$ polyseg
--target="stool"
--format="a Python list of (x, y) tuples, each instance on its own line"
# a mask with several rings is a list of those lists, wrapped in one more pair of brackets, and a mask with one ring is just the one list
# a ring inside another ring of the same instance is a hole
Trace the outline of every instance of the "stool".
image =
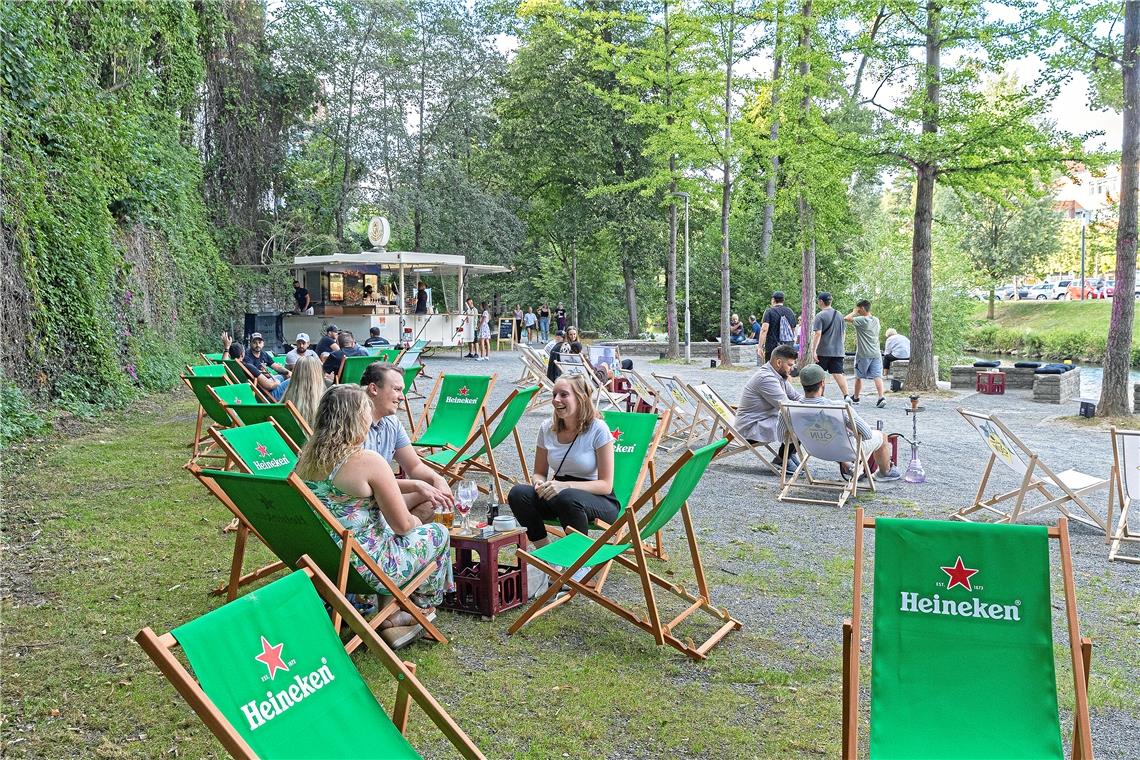
[[(520, 528), (509, 531), (498, 532), (488, 538), (458, 535), (456, 528), (451, 530), (450, 543), (456, 554), (453, 569), (456, 591), (447, 595), (440, 607), (447, 610), (480, 615), (491, 620), (498, 614), (522, 605), (527, 599), (527, 583), (525, 568), (518, 560), (512, 565), (499, 563), (498, 556), (503, 549), (514, 545), (523, 550), (526, 544), (526, 530)], [(474, 558), (474, 554), (478, 554), (478, 562)]]
[(977, 392), (986, 395), (1004, 395), (1006, 373), (999, 371), (977, 372), (976, 388)]

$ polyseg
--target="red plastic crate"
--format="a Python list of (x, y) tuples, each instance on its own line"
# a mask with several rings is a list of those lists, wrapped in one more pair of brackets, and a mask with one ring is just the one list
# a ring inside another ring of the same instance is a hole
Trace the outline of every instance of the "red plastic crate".
[(498, 559), (503, 550), (512, 546), (525, 547), (526, 534), (524, 530), (498, 534), (488, 538), (451, 535), (451, 544), (456, 553), (453, 568), (456, 592), (447, 594), (441, 607), (447, 610), (481, 615), (492, 619), (498, 614), (522, 605), (527, 599), (526, 574), (522, 565), (501, 564)]
[(979, 372), (977, 375), (976, 388), (977, 392), (986, 395), (1004, 395), (1005, 387), (1005, 380), (1006, 376), (1004, 372), (995, 371), (993, 372)]

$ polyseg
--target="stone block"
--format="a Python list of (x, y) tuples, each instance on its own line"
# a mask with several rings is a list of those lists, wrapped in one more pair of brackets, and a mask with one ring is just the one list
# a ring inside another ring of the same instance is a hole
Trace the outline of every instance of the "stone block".
[(1059, 375), (1035, 375), (1033, 390), (1033, 400), (1044, 403), (1060, 404), (1070, 399), (1079, 398), (1081, 384), (1080, 375), (1080, 367)]

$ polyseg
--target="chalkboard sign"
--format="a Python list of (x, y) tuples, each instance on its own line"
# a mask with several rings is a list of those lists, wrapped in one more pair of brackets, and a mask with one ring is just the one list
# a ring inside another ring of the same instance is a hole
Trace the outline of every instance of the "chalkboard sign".
[(498, 323), (498, 331), (496, 337), (496, 350), (500, 349), (502, 341), (507, 341), (509, 346), (513, 346), (514, 338), (514, 327), (515, 323), (513, 318), (499, 318)]

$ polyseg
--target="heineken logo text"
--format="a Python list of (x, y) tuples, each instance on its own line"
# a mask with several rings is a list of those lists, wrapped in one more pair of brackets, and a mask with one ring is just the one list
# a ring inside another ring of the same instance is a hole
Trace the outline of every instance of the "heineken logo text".
[(310, 696), (335, 679), (328, 666), (326, 658), (321, 658), (322, 666), (305, 676), (293, 675), (293, 682), (278, 692), (266, 691), (267, 699), (262, 701), (252, 700), (240, 708), (247, 719), (250, 730), (255, 730)]
[(1020, 621), (1018, 606), (983, 602), (977, 598), (961, 601), (940, 598), (937, 593), (931, 597), (922, 597), (916, 592), (902, 591), (901, 596), (900, 612), (946, 615), (997, 620)]
[(453, 404), (479, 404), (479, 399), (463, 396), (447, 396), (445, 399), (446, 403)]
[(280, 457), (265, 461), (254, 461), (254, 467), (258, 470), (263, 470), (272, 469), (286, 465), (289, 463), (288, 457), (282, 456)]

